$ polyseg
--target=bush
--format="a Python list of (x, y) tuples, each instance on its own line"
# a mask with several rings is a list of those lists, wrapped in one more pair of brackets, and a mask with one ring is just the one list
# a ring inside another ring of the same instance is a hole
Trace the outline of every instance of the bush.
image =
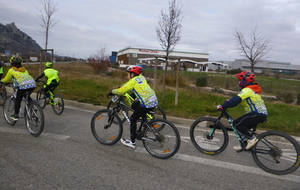
[(202, 76), (197, 77), (196, 82), (196, 86), (199, 87), (203, 87), (207, 86), (208, 82), (207, 80), (207, 76), (206, 75), (202, 75)]
[(276, 96), (276, 98), (277, 100), (282, 101), (289, 104), (293, 102), (294, 101), (293, 94), (294, 93), (286, 92), (279, 92)]

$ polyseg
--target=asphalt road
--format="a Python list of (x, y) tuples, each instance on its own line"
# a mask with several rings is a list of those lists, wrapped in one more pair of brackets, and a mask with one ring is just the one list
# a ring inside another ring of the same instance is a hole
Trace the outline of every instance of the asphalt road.
[[(4, 108), (0, 107), (0, 190), (21, 189), (41, 189), (45, 190), (70, 189), (74, 190), (91, 189), (106, 189), (110, 190), (121, 189), (174, 189), (178, 190), (209, 189), (262, 189), (266, 190), (299, 189), (300, 185), (300, 170), (288, 175), (280, 176), (270, 174), (260, 169), (255, 163), (250, 153), (237, 153), (231, 148), (238, 143), (236, 139), (231, 133), (229, 145), (223, 153), (213, 156), (205, 155), (197, 151), (189, 140), (189, 126), (194, 121), (168, 117), (179, 129), (181, 136), (181, 146), (179, 151), (174, 157), (165, 160), (154, 158), (144, 150), (142, 143), (138, 140), (136, 149), (125, 147), (120, 142), (111, 146), (106, 146), (97, 142), (92, 135), (90, 128), (90, 121), (93, 115), (100, 107), (83, 104), (70, 101), (66, 101), (66, 107), (64, 113), (60, 116), (55, 115), (50, 106), (46, 106), (44, 113), (46, 118), (44, 132), (38, 137), (33, 137), (26, 131), (24, 120), (19, 120), (14, 127), (6, 124), (2, 113)], [(124, 137), (129, 137), (129, 125), (124, 125)]]

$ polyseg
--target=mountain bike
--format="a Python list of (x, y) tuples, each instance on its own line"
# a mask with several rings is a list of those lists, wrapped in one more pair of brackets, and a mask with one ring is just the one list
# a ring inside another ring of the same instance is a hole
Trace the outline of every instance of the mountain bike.
[[(53, 110), (55, 114), (60, 115), (63, 113), (64, 109), (64, 102), (63, 98), (60, 94), (54, 93), (50, 90), (47, 92), (50, 94), (49, 103), (52, 107)], [(36, 99), (40, 105), (42, 109), (45, 108), (46, 104), (47, 104), (46, 99), (45, 90), (46, 82), (44, 81), (40, 81), (38, 82), (44, 86), (40, 89), (38, 91), (36, 94)]]
[[(124, 111), (128, 114), (126, 115), (130, 115), (132, 114), (134, 110), (131, 107), (131, 106), (135, 100), (130, 94), (126, 93), (123, 95), (118, 97), (114, 97), (120, 99), (119, 103), (123, 105)], [(159, 106), (156, 106), (153, 111), (154, 111), (155, 114), (147, 114), (149, 120), (156, 118), (161, 118), (166, 120), (166, 114), (163, 109)], [(107, 109), (110, 109), (116, 106), (117, 102), (118, 101), (113, 100), (114, 96), (109, 102), (107, 106)], [(120, 113), (121, 109), (117, 109), (119, 110), (116, 110), (123, 123), (126, 121), (126, 118), (122, 112), (121, 111)]]
[(209, 117), (203, 117), (195, 120), (190, 129), (190, 138), (194, 146), (202, 153), (210, 155), (215, 155), (224, 151), (228, 144), (229, 138), (227, 130), (221, 122), (221, 118), (224, 117), (228, 120), (234, 133), (241, 144), (242, 150), (236, 152), (240, 153), (244, 151), (251, 152), (254, 160), (258, 166), (267, 172), (278, 175), (283, 175), (291, 173), (298, 169), (300, 165), (300, 147), (297, 141), (289, 135), (279, 131), (267, 131), (260, 134), (256, 133), (256, 127), (249, 131), (255, 135), (258, 141), (252, 148), (247, 150), (245, 149), (246, 145), (243, 143), (242, 136), (233, 125), (234, 118), (225, 110), (223, 110), (218, 118)]
[(0, 83), (0, 106), (2, 106), (3, 105), (5, 100), (7, 96), (7, 93), (5, 85), (2, 83)]
[[(146, 116), (142, 117), (137, 128), (137, 132), (141, 137), (143, 145), (149, 154), (157, 158), (165, 159), (171, 157), (177, 153), (179, 149), (181, 140), (180, 139), (180, 135), (178, 129), (170, 122), (164, 119), (160, 118), (150, 120), (148, 119), (149, 115), (155, 115), (154, 111), (149, 111)], [(117, 105), (109, 110), (108, 109), (97, 111), (93, 116), (91, 122), (91, 127), (92, 133), (96, 140), (102, 144), (107, 145), (112, 145), (116, 143), (121, 139), (123, 132), (123, 123), (117, 113), (121, 110), (128, 123), (130, 124), (130, 120), (127, 112), (126, 111), (127, 107), (122, 102), (122, 96), (118, 95), (114, 95), (111, 100)]]
[[(43, 111), (39, 104), (35, 101), (33, 100), (29, 100), (29, 99), (31, 92), (27, 92), (22, 100), (21, 106), (19, 114), (19, 118), (24, 118), (27, 129), (30, 134), (36, 137), (38, 137), (42, 132), (44, 128), (44, 116)], [(13, 125), (18, 121), (10, 119), (10, 116), (14, 114), (15, 108), (15, 101), (17, 92), (17, 88), (13, 86), (13, 94), (5, 99), (5, 101), (3, 107), (3, 111), (4, 117), (6, 121), (9, 125)]]

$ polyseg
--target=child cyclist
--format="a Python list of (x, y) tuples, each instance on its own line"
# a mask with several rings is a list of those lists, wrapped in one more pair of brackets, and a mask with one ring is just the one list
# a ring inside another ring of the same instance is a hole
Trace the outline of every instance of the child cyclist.
[[(217, 108), (219, 111), (236, 106), (240, 103), (245, 107), (246, 114), (234, 120), (233, 124), (240, 134), (246, 147), (244, 148), (248, 149), (252, 148), (256, 144), (258, 140), (256, 137), (249, 133), (249, 129), (254, 127), (261, 123), (266, 122), (268, 114), (266, 107), (263, 100), (260, 95), (261, 91), (262, 91), (261, 87), (257, 83), (253, 83), (255, 79), (255, 75), (253, 73), (246, 71), (234, 75), (239, 79), (239, 86), (241, 90), (238, 94), (227, 101), (221, 105), (220, 104)], [(242, 149), (242, 146), (234, 146), (233, 148), (238, 151)]]
[[(13, 85), (18, 88), (15, 103), (15, 107), (14, 114), (10, 117), (11, 119), (16, 121), (19, 117), (18, 116), (22, 99), (25, 95), (28, 92), (32, 93), (34, 90), (36, 86), (36, 84), (33, 78), (29, 74), (27, 70), (21, 65), (22, 59), (22, 58), (18, 56), (14, 56), (10, 58), (10, 62), (12, 67), (9, 69), (4, 79), (0, 81), (4, 83), (8, 83), (12, 80), (13, 81)], [(29, 100), (31, 100), (30, 96), (29, 95)]]
[(39, 82), (39, 79), (43, 78), (41, 77), (46, 77), (46, 85), (44, 90), (46, 98), (46, 102), (48, 105), (49, 101), (50, 95), (48, 91), (51, 91), (53, 94), (53, 92), (59, 84), (60, 79), (59, 76), (59, 72), (57, 70), (53, 69), (53, 63), (49, 62), (46, 62), (45, 64), (46, 68), (42, 74), (35, 79), (36, 82)]
[(117, 89), (113, 89), (109, 94), (108, 92), (108, 96), (115, 94), (123, 95), (129, 91), (133, 91), (140, 104), (137, 107), (136, 105), (134, 111), (130, 119), (130, 140), (129, 140), (122, 138), (121, 141), (124, 145), (130, 147), (135, 148), (136, 145), (135, 140), (140, 138), (139, 137), (136, 132), (137, 125), (136, 123), (140, 117), (144, 116), (149, 110), (151, 110), (158, 105), (158, 101), (155, 93), (148, 84), (145, 77), (141, 74), (142, 72), (142, 67), (136, 66), (129, 66), (126, 70), (128, 73), (128, 77), (129, 81), (119, 88)]

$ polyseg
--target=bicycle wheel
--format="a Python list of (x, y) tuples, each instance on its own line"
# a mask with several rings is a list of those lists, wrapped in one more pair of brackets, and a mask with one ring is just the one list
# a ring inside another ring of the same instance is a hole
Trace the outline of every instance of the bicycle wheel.
[(7, 93), (6, 89), (4, 85), (0, 85), (0, 106), (2, 106), (3, 105), (5, 100), (7, 96)]
[(158, 106), (153, 109), (154, 113), (155, 114), (147, 114), (147, 118), (148, 120), (157, 119), (165, 119), (166, 121), (166, 115), (163, 109), (159, 106)]
[(201, 152), (205, 154), (213, 155), (218, 154), (224, 151), (228, 144), (229, 139), (227, 130), (226, 129), (220, 122), (216, 125), (217, 119), (215, 118), (207, 117), (203, 117), (198, 119), (191, 125), (190, 132), (190, 137), (191, 141), (196, 148)]
[(14, 125), (17, 121), (10, 119), (10, 116), (14, 114), (15, 107), (14, 109), (15, 102), (15, 98), (13, 97), (7, 97), (5, 100), (3, 107), (3, 114), (6, 121), (9, 125)]
[[(143, 138), (142, 139), (143, 144), (148, 153), (157, 158), (165, 159), (169, 158), (173, 156), (178, 152), (180, 145), (181, 141), (179, 132), (177, 128), (170, 122), (166, 120), (162, 119), (154, 119), (144, 124)], [(157, 128), (161, 129), (158, 132)]]
[(63, 113), (64, 109), (64, 101), (61, 95), (59, 94), (54, 94), (53, 100), (54, 100), (53, 104), (51, 104), (52, 106), (52, 108), (55, 114), (60, 115)]
[(34, 101), (30, 101), (25, 108), (24, 114), (26, 127), (29, 133), (34, 136), (37, 137), (41, 134), (44, 128), (44, 116), (43, 111), (39, 104), (38, 103)]
[(91, 130), (93, 135), (96, 140), (102, 144), (107, 145), (112, 145), (116, 143), (121, 139), (123, 131), (123, 126), (119, 116), (112, 111), (110, 110), (100, 110), (95, 113), (92, 118), (91, 123)]
[(36, 99), (39, 104), (43, 110), (44, 107), (45, 109), (46, 103), (46, 98), (44, 92), (43, 88), (42, 90), (41, 88), (36, 94)]
[(266, 171), (273, 174), (282, 175), (291, 173), (298, 169), (300, 165), (300, 148), (298, 142), (294, 138), (287, 134), (277, 131), (268, 131), (259, 135), (259, 141), (254, 147), (252, 151), (252, 155), (254, 160), (257, 164), (261, 168)]

